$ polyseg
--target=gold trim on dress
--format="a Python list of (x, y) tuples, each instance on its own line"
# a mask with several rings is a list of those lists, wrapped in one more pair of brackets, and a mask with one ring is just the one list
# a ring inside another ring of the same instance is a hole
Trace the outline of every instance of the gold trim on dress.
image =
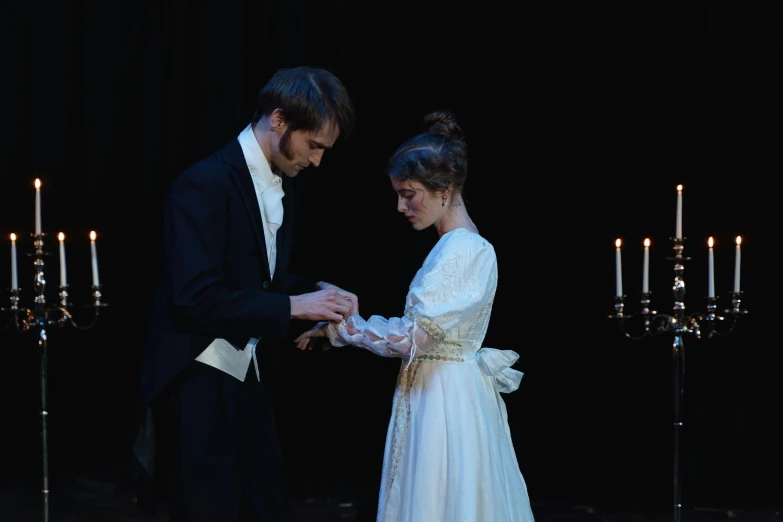
[(415, 381), (417, 372), (420, 365), (415, 363), (410, 370), (406, 368), (401, 372), (397, 389), (396, 402), (394, 412), (394, 427), (393, 438), (394, 456), (392, 462), (392, 468), (386, 494), (387, 500), (391, 492), (397, 473), (399, 462), (402, 456), (405, 443), (411, 415), (410, 406), (410, 391)]
[(405, 316), (407, 317), (423, 330), (433, 339), (439, 343), (434, 348), (427, 351), (427, 352), (414, 355), (413, 360), (439, 361), (462, 362), (464, 359), (461, 342), (446, 340), (446, 335), (440, 327), (435, 322), (428, 318), (420, 315), (413, 309), (406, 310)]

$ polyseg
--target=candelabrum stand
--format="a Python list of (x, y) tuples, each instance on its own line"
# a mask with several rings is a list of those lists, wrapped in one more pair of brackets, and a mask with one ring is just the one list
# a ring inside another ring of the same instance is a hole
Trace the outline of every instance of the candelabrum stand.
[(29, 308), (21, 305), (21, 288), (11, 288), (10, 307), (0, 309), (9, 318), (3, 329), (13, 328), (22, 333), (34, 331), (40, 353), (40, 404), (42, 464), (42, 484), (43, 516), (44, 522), (49, 522), (49, 504), (50, 494), (48, 459), (48, 418), (47, 395), (48, 367), (48, 333), (50, 329), (60, 328), (70, 325), (81, 330), (89, 330), (96, 324), (100, 310), (109, 305), (102, 301), (101, 285), (92, 285), (93, 302), (85, 306), (94, 309), (89, 324), (79, 324), (74, 319), (68, 293), (69, 285), (60, 285), (59, 290), (59, 303), (47, 305), (45, 290), (46, 282), (44, 272), (45, 258), (51, 254), (44, 251), (44, 241), (45, 233), (33, 235), (34, 252), (27, 255), (32, 258), (35, 270), (33, 303)]
[[(638, 340), (666, 334), (673, 334), (672, 355), (672, 369), (674, 400), (674, 417), (673, 421), (674, 439), (673, 449), (674, 493), (674, 522), (680, 522), (682, 509), (681, 494), (681, 450), (682, 408), (684, 392), (684, 378), (685, 366), (684, 337), (689, 334), (698, 339), (707, 339), (732, 332), (739, 317), (748, 311), (740, 309), (742, 292), (731, 292), (731, 308), (725, 309), (722, 316), (717, 313), (717, 297), (707, 297), (707, 313), (699, 312), (686, 315), (685, 298), (684, 263), (690, 259), (683, 256), (684, 238), (673, 238), (674, 257), (666, 258), (674, 263), (674, 302), (672, 314), (659, 314), (650, 308), (650, 292), (642, 292), (641, 297), (641, 311), (637, 318), (624, 312), (624, 295), (615, 296), (614, 313), (608, 317), (616, 320), (623, 334), (628, 338)], [(630, 334), (627, 328), (633, 318), (637, 320), (638, 335)]]

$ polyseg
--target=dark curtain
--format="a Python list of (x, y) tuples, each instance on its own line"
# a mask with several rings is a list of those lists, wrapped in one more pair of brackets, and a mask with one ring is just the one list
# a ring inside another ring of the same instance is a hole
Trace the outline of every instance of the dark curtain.
[[(652, 238), (651, 283), (653, 306), (662, 315), (672, 308), (671, 236), (675, 225), (675, 185), (683, 183), (688, 312), (705, 311), (707, 236), (716, 237), (716, 284), (720, 311), (728, 307), (733, 275), (733, 237), (743, 235), (743, 305), (750, 310), (733, 333), (706, 341), (686, 337), (684, 499), (687, 505), (766, 505), (780, 503), (780, 340), (776, 330), (780, 234), (774, 187), (781, 170), (783, 3), (778, 0), (755, 2), (527, 2), (520, 5), (412, 2), (372, 5), (360, 2), (4, 2), (0, 4), (3, 122), (0, 219), (0, 287), (8, 288), (9, 233), (20, 234), (20, 252), (30, 252), (35, 177), (42, 179), (49, 300), (57, 299), (56, 232), (66, 232), (69, 279), (77, 322), (90, 323), (89, 230), (97, 230), (101, 280), (109, 306), (91, 331), (64, 328), (50, 334), (50, 450), (54, 474), (86, 473), (127, 481), (132, 404), (152, 292), (158, 272), (162, 201), (169, 183), (188, 165), (233, 139), (251, 118), (256, 91), (277, 68), (305, 64), (327, 67), (343, 79), (356, 102), (358, 122), (353, 139), (327, 154), (322, 166), (297, 178), (301, 204), (294, 268), (356, 291), (364, 315), (400, 316), (410, 279), (437, 238), (431, 230), (415, 234), (395, 212), (395, 196), (383, 172), (386, 159), (432, 109), (453, 109), (466, 131), (472, 165), (465, 195), (481, 233), (496, 246), (501, 278), (486, 346), (517, 350), (525, 377), (519, 390), (506, 398), (519, 461), (533, 501), (646, 503), (669, 507), (672, 488), (672, 337), (627, 341), (611, 319), (614, 288), (614, 238), (624, 238), (624, 281), (630, 312), (638, 311), (643, 237)], [(282, 375), (287, 388), (279, 421), (296, 494), (337, 494), (374, 503), (398, 362), (350, 349), (300, 354), (291, 346)], [(14, 450), (3, 470), (9, 479), (39, 473), (38, 355), (32, 334), (0, 331), (0, 406)], [(24, 299), (30, 303), (33, 264), (25, 257), (19, 268)]]

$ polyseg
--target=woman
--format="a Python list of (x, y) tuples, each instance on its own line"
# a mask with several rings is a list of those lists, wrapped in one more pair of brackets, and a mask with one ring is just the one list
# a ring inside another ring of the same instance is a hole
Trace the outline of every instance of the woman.
[(405, 142), (391, 157), (387, 171), (398, 197), (398, 208), (418, 231), (434, 225), (440, 238), (411, 282), (403, 317), (395, 318), (351, 316), (341, 323), (320, 323), (295, 339), (299, 349), (307, 349), (313, 337), (327, 337), (334, 346), (351, 345), (366, 348), (381, 356), (403, 358), (393, 401), (393, 414), (387, 434), (377, 522), (533, 522), (526, 485), (518, 465), (508, 425), (506, 407), (499, 393), (517, 390), (523, 374), (509, 367), (519, 358), (516, 352), (483, 347), (497, 285), (497, 264), (494, 249), (479, 233), (463, 204), (462, 191), (467, 175), (467, 159), (463, 133), (452, 114), (438, 111), (424, 118), (429, 128)]

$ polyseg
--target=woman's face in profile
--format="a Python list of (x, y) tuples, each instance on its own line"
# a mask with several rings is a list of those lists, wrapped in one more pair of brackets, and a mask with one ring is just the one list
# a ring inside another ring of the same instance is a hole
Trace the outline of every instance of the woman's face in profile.
[(413, 181), (399, 181), (391, 178), (392, 187), (397, 194), (397, 210), (405, 215), (415, 230), (422, 230), (427, 228), (436, 222), (442, 215), (446, 208), (441, 203), (441, 196), (426, 189), (421, 183)]

